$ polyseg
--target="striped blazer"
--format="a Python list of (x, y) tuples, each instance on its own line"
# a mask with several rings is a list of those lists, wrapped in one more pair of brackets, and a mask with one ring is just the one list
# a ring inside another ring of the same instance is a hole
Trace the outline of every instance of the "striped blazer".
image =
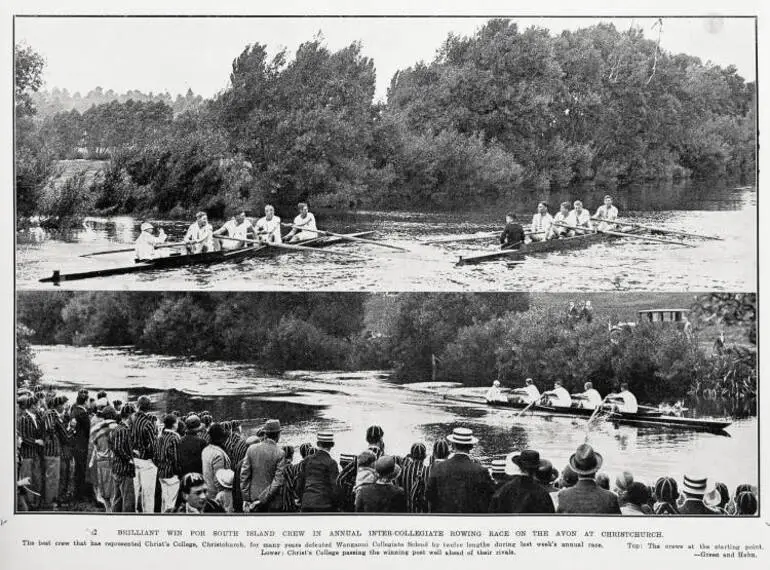
[(427, 507), (425, 503), (425, 492), (427, 469), (422, 462), (416, 461), (408, 456), (403, 459), (401, 466), (402, 471), (397, 481), (397, 485), (403, 488), (406, 496), (406, 502), (407, 512), (412, 513), (420, 513), (427, 512)]
[(131, 449), (139, 452), (139, 459), (154, 459), (156, 450), (158, 434), (153, 417), (141, 411), (136, 411), (130, 432), (131, 444)]
[(134, 478), (135, 470), (133, 462), (133, 456), (131, 444), (131, 432), (129, 426), (122, 422), (109, 434), (109, 447), (113, 453), (111, 461), (112, 473), (117, 476)]
[(21, 445), (19, 451), (19, 456), (24, 459), (39, 457), (42, 450), (34, 441), (38, 439), (43, 439), (43, 428), (42, 423), (38, 417), (33, 418), (27, 411), (22, 411), (18, 417), (17, 422), (17, 429), (18, 435), (21, 439)]
[(243, 438), (237, 433), (233, 432), (228, 437), (224, 445), (224, 449), (230, 459), (232, 465), (234, 465), (241, 461), (245, 456), (249, 446), (245, 442)]
[(55, 409), (48, 409), (43, 417), (43, 421), (45, 433), (44, 442), (44, 455), (47, 457), (56, 457), (62, 455), (63, 446), (66, 445), (73, 436), (73, 433), (65, 426), (64, 422)]
[(177, 432), (165, 429), (158, 438), (154, 461), (158, 469), (158, 478), (167, 479), (176, 475), (181, 476), (181, 470), (178, 451), (181, 438)]

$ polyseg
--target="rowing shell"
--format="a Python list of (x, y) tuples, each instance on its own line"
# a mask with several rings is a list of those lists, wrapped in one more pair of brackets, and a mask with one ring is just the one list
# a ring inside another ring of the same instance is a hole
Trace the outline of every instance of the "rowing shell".
[[(469, 265), (498, 260), (522, 261), (526, 255), (585, 248), (597, 243), (615, 240), (621, 237), (602, 233), (589, 233), (570, 237), (541, 241), (535, 241), (522, 245), (520, 249), (502, 250), (484, 254), (460, 257), (456, 265), (458, 266)], [(640, 229), (625, 228), (621, 231), (627, 233), (642, 233)]]
[[(612, 412), (606, 421), (625, 425), (648, 426), (658, 426), (676, 429), (723, 434), (732, 422), (727, 420), (700, 419), (666, 415), (656, 409), (633, 414), (622, 412)], [(536, 415), (552, 417), (582, 417), (589, 418), (593, 415), (594, 409), (572, 407), (568, 408), (556, 407), (545, 405), (534, 405), (529, 409)], [(528, 404), (517, 401), (499, 402), (487, 402), (478, 398), (473, 398), (446, 396), (445, 399), (474, 404), (479, 404), (496, 408), (524, 409)]]
[[(287, 252), (286, 250), (274, 248), (267, 245), (251, 246), (241, 248), (202, 253), (174, 255), (135, 263), (131, 265), (107, 268), (67, 274), (63, 274), (59, 271), (54, 271), (52, 276), (40, 279), (40, 282), (60, 283), (60, 282), (144, 272), (163, 269), (169, 269), (195, 265), (210, 265), (226, 262), (239, 262), (249, 258)], [(343, 237), (335, 238), (318, 237), (298, 242), (294, 242), (290, 245), (301, 245), (307, 247), (321, 248), (346, 241)], [(372, 231), (346, 234), (346, 237), (359, 237), (372, 234)]]

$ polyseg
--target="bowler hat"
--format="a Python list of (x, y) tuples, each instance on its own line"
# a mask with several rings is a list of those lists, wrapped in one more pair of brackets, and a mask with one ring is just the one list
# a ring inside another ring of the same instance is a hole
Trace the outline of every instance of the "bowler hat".
[(375, 462), (375, 470), (381, 479), (394, 479), (398, 477), (401, 472), (401, 467), (396, 462), (394, 456), (383, 456)]
[(201, 428), (201, 420), (199, 416), (193, 414), (186, 418), (185, 425), (188, 431), (192, 431), (197, 430)]
[(600, 469), (603, 462), (603, 457), (598, 453), (588, 444), (581, 444), (577, 449), (575, 453), (570, 456), (569, 464), (573, 471), (579, 475), (591, 475), (595, 473)]
[(531, 469), (539, 469), (543, 463), (537, 450), (524, 450), (519, 455), (512, 458), (512, 462), (522, 469), (530, 470)]

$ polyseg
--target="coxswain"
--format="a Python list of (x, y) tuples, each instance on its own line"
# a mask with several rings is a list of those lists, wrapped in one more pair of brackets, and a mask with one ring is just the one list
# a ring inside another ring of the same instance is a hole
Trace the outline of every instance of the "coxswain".
[(584, 392), (571, 395), (572, 399), (577, 401), (579, 407), (587, 409), (594, 409), (602, 404), (602, 399), (600, 394), (593, 386), (592, 382), (589, 381), (584, 384)]
[(604, 204), (598, 208), (594, 217), (595, 220), (600, 220), (596, 228), (601, 231), (611, 230), (616, 224), (609, 222), (614, 222), (618, 216), (618, 209), (613, 204), (613, 200), (611, 196), (607, 195), (604, 198)]
[(314, 215), (309, 211), (307, 203), (301, 201), (298, 205), (299, 214), (293, 219), (293, 228), (285, 237), (286, 241), (297, 242), (317, 238), (319, 234), (315, 230), (317, 229)]
[[(239, 211), (227, 222), (220, 228), (212, 233), (215, 236), (220, 236), (226, 234), (228, 237), (240, 239), (248, 239), (248, 234), (250, 230), (256, 238), (256, 231), (250, 220), (248, 219), (245, 211)], [(225, 239), (221, 241), (221, 249), (232, 250), (244, 247), (245, 243), (238, 241)]]
[(547, 235), (547, 239), (557, 239), (566, 236), (567, 232), (565, 225), (570, 212), (570, 202), (562, 202), (560, 205), (560, 210), (553, 216), (551, 228)]
[(500, 388), (500, 382), (497, 380), (495, 380), (491, 388), (486, 392), (485, 398), (488, 403), (503, 402), (507, 402), (508, 400), (506, 396), (502, 392)]
[(566, 218), (565, 224), (571, 228), (568, 231), (568, 235), (573, 236), (579, 233), (580, 234), (585, 233), (586, 230), (593, 230), (592, 226), (590, 214), (587, 210), (583, 208), (583, 204), (580, 200), (576, 200), (573, 205), (573, 209)]
[(190, 225), (185, 235), (183, 240), (186, 245), (188, 253), (194, 254), (210, 252), (214, 251), (213, 228), (208, 222), (207, 214), (201, 211), (196, 214), (196, 222)]
[(550, 233), (554, 219), (548, 212), (548, 205), (544, 202), (539, 202), (537, 208), (537, 213), (534, 214), (532, 219), (530, 231), (530, 238), (534, 241), (544, 241)]
[(560, 380), (555, 381), (553, 390), (547, 391), (543, 393), (543, 396), (547, 396), (547, 404), (553, 407), (568, 408), (572, 406), (572, 399), (569, 393), (562, 385)]
[(506, 225), (500, 237), (501, 249), (519, 249), (520, 245), (524, 242), (525, 236), (523, 228), (517, 221), (513, 213), (506, 213)]
[(281, 221), (279, 217), (275, 215), (275, 211), (273, 205), (265, 205), (265, 216), (259, 219), (255, 225), (255, 227), (262, 241), (279, 244), (282, 243), (281, 232)]
[(630, 391), (627, 383), (622, 383), (620, 386), (620, 392), (608, 395), (606, 399), (610, 402), (614, 404), (616, 411), (621, 412), (634, 414), (638, 413), (638, 403), (634, 394)]
[(525, 381), (525, 387), (513, 389), (512, 393), (518, 397), (519, 401), (529, 404), (538, 400), (541, 398), (541, 394), (531, 378), (527, 378)]
[(155, 246), (166, 241), (167, 236), (162, 228), (160, 228), (157, 236), (153, 234), (154, 226), (148, 222), (143, 222), (140, 228), (140, 234), (135, 242), (135, 255), (136, 261), (143, 261), (153, 259), (159, 255)]

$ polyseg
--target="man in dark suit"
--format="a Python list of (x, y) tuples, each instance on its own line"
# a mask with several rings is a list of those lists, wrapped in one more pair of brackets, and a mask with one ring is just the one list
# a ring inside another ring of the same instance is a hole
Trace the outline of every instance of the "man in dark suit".
[(185, 421), (186, 431), (184, 437), (182, 437), (178, 445), (178, 452), (180, 472), (180, 476), (190, 473), (202, 473), (203, 469), (202, 464), (202, 452), (207, 444), (200, 435), (202, 428), (202, 423), (199, 417), (193, 414), (189, 416)]
[(570, 458), (569, 463), (570, 468), (578, 475), (578, 481), (575, 486), (562, 490), (558, 495), (558, 502), (557, 513), (606, 514), (621, 514), (617, 496), (613, 493), (598, 486), (595, 480), (595, 474), (601, 467), (603, 460), (602, 456), (598, 453), (588, 444), (581, 444)]
[(71, 411), (71, 423), (74, 428), (74, 435), (72, 440), (74, 460), (74, 479), (75, 495), (76, 499), (85, 499), (88, 495), (88, 491), (86, 483), (86, 474), (88, 455), (88, 451), (91, 421), (86, 405), (89, 398), (89, 394), (87, 390), (80, 390), (76, 398), (76, 402)]
[(719, 513), (708, 507), (703, 501), (707, 486), (708, 478), (695, 476), (685, 475), (684, 478), (682, 492), (684, 498), (684, 502), (679, 508), (679, 514), (690, 515), (718, 515)]
[(540, 459), (539, 451), (531, 450), (525, 450), (520, 454), (513, 456), (512, 461), (519, 469), (521, 473), (513, 475), (512, 479), (501, 487), (493, 497), (490, 506), (490, 513), (554, 513), (554, 507), (553, 502), (548, 491), (535, 479), (538, 469), (546, 467), (546, 461)]
[(319, 432), (317, 436), (317, 448), (315, 453), (309, 456), (301, 463), (297, 483), (297, 494), (300, 498), (302, 512), (334, 512), (338, 509), (339, 501), (339, 493), (336, 485), (336, 481), (339, 474), (339, 467), (336, 461), (330, 456), (329, 451), (334, 445), (334, 435), (330, 432)]
[(454, 452), (449, 458), (431, 468), (426, 488), (426, 496), (431, 513), (487, 513), (493, 492), (493, 482), (489, 473), (485, 468), (470, 458), (469, 454), (478, 439), (474, 437), (471, 430), (466, 428), (455, 428), (447, 439), (453, 446)]

